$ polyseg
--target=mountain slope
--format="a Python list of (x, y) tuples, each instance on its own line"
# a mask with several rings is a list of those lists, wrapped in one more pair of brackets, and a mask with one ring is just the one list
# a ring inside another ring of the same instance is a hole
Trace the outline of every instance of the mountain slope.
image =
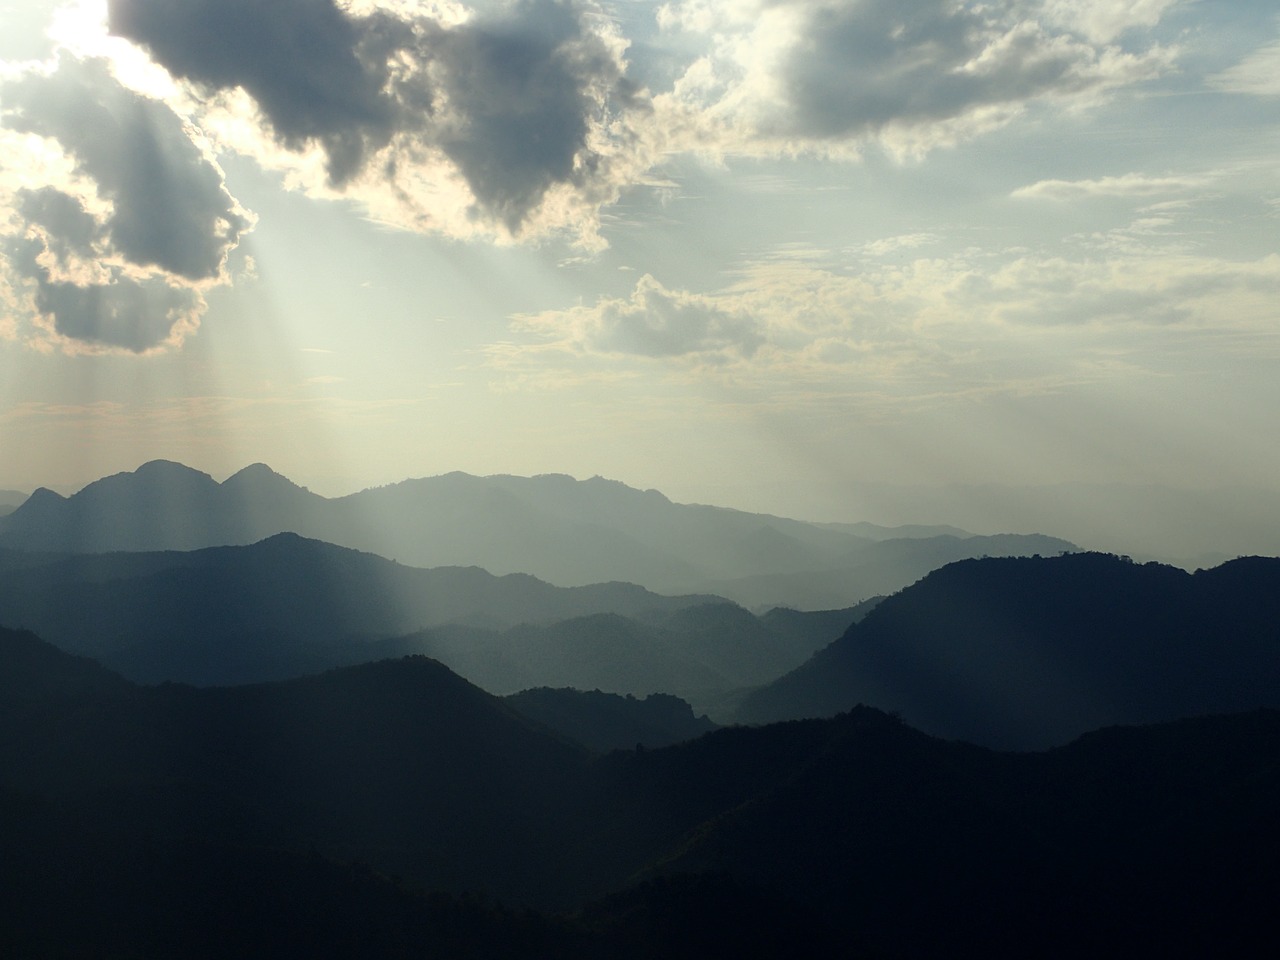
[(656, 748), (691, 739), (715, 729), (715, 725), (705, 715), (697, 718), (687, 702), (668, 694), (652, 694), (643, 698), (568, 688), (554, 689), (543, 687), (526, 690), (504, 697), (504, 702), (526, 717), (597, 752), (606, 752), (617, 749)]
[(523, 572), (562, 586), (626, 580), (659, 591), (727, 592), (729, 598), (752, 607), (784, 605), (818, 609), (841, 607), (899, 588), (946, 561), (975, 553), (1055, 553), (1072, 545), (1044, 538), (1016, 538), (958, 549), (939, 538), (864, 538), (844, 529), (702, 505), (673, 503), (656, 491), (641, 491), (598, 477), (582, 481), (559, 475), (475, 477), (460, 473), (410, 480), (333, 499), (320, 498), (257, 463), (220, 484), (204, 473), (167, 461), (154, 461), (136, 470), (98, 480), (69, 498), (42, 488), (0, 522), (0, 548), (53, 552), (149, 551), (249, 544), (284, 531), (377, 554), (419, 567), (478, 566), (497, 574)]
[(560, 589), (526, 575), (493, 576), (477, 568), (419, 569), (325, 543), (283, 533), (247, 547), (221, 547), (187, 552), (45, 555), (0, 550), (0, 622), (31, 628), (65, 649), (94, 656), (138, 682), (182, 681), (201, 685), (256, 682), (298, 676), (332, 667), (413, 654), (433, 656), (492, 693), (505, 694), (536, 686), (574, 687), (641, 696), (663, 691), (693, 699), (703, 711), (729, 691), (770, 681), (797, 666), (836, 637), (861, 613), (858, 609), (812, 613), (776, 611), (767, 622), (714, 596), (664, 597), (623, 582)]
[(1140, 565), (1106, 555), (1079, 554), (1048, 558), (992, 558), (953, 563), (885, 601), (837, 641), (790, 674), (744, 698), (737, 719), (752, 722), (833, 714), (860, 702), (899, 712), (912, 724), (937, 735), (1012, 748), (1047, 747), (1107, 724), (1146, 722), (1280, 704), (1280, 559), (1248, 558), (1194, 574), (1156, 564)]
[[(1280, 714), (1273, 711), (1102, 731), (1045, 754), (1004, 754), (930, 737), (865, 707), (834, 718), (720, 730), (678, 746), (589, 757), (427, 659), (383, 662), (284, 683), (214, 690), (126, 685), (27, 636), (0, 629), (0, 683), (40, 691), (38, 711), (21, 713), (0, 729), (0, 854), (23, 873), (4, 872), (0, 885), (22, 909), (0, 925), (0, 943), (56, 943), (116, 905), (124, 955), (166, 955), (134, 937), (201, 927), (201, 916), (226, 920), (228, 942), (259, 950), (272, 929), (241, 891), (262, 888), (291, 938), (302, 934), (298, 904), (276, 886), (327, 890), (316, 903), (338, 915), (313, 921), (343, 937), (345, 912), (369, 918), (372, 956), (415, 956), (403, 922), (419, 909), (372, 873), (383, 870), (442, 889), (483, 891), (518, 902), (569, 907), (612, 894), (584, 912), (566, 940), (529, 914), (522, 929), (498, 920), (507, 933), (543, 945), (543, 956), (741, 956), (741, 931), (770, 944), (783, 934), (797, 954), (906, 957), (944, 955), (959, 942), (980, 955), (1078, 956), (1103, 952), (1248, 956), (1271, 926), (1280, 879)], [(331, 857), (363, 861), (335, 873)]]
[(0, 583), (0, 622), (28, 627), (68, 650), (92, 654), (140, 681), (179, 680), (207, 684), (280, 678), (366, 658), (339, 648), (442, 624), (467, 623), (500, 628), (605, 613), (658, 615), (717, 599), (708, 597), (665, 598), (630, 584), (613, 583), (570, 588), (555, 587), (526, 575), (494, 576), (477, 568), (416, 569), (375, 556), (283, 533), (247, 547), (222, 547), (188, 552), (130, 553), (57, 557), (26, 565), (14, 563)]
[[(931, 738), (874, 711), (861, 708), (830, 720), (770, 726), (759, 731), (760, 739), (785, 737), (796, 747), (807, 738), (816, 741), (772, 786), (688, 833), (678, 851), (655, 867), (651, 876), (723, 871), (740, 882), (764, 882), (836, 919), (831, 954), (901, 957), (944, 956), (962, 942), (967, 953), (997, 956), (1167, 955), (1193, 957), (1220, 950), (1232, 955), (1263, 956), (1266, 950), (1251, 939), (1280, 889), (1280, 835), (1268, 810), (1280, 799), (1280, 715), (1271, 710), (1142, 728), (1110, 728), (1045, 754), (1000, 754)], [(679, 782), (679, 770), (710, 762), (715, 736), (626, 761), (657, 768), (648, 777)]]
[(1057, 538), (1040, 535), (1006, 535), (961, 537), (948, 535), (882, 540), (855, 548), (823, 568), (708, 583), (706, 587), (717, 594), (754, 607), (793, 605), (812, 610), (841, 606), (852, 597), (864, 598), (891, 593), (920, 579), (930, 572), (955, 561), (990, 556), (1052, 556), (1076, 550), (1073, 544)]
[[(169, 684), (147, 688), (101, 683), (94, 691), (54, 689), (40, 698), (57, 722), (32, 721), (9, 726), (0, 738), (0, 765), (8, 782), (53, 800), (87, 824), (167, 841), (194, 835), (229, 842), (365, 853), (386, 868), (410, 872), (422, 882), (459, 889), (482, 887), (505, 896), (536, 897), (545, 862), (553, 862), (572, 809), (562, 798), (581, 791), (587, 752), (553, 736), (432, 660), (414, 658), (370, 664), (283, 683), (204, 690)], [(49, 677), (83, 673), (82, 663), (50, 649), (33, 659), (31, 636), (0, 630), (0, 660), (8, 685), (50, 688)]]

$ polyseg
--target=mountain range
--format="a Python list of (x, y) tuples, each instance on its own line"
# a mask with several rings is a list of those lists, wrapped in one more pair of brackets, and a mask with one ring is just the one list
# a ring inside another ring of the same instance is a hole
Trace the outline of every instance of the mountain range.
[[(213, 956), (229, 952), (294, 952), (323, 934), (311, 954), (386, 957), (446, 955), (728, 958), (756, 947), (818, 955), (913, 957), (943, 954), (959, 943), (979, 953), (1068, 957), (1099, 952), (1257, 956), (1280, 883), (1275, 809), (1280, 802), (1280, 714), (1269, 711), (1101, 731), (1051, 752), (1011, 755), (931, 737), (865, 706), (829, 719), (720, 730), (681, 745), (593, 756), (423, 657), (369, 664), (286, 682), (222, 689), (133, 685), (90, 661), (59, 652), (28, 633), (0, 630), (0, 851), (5, 863), (0, 944), (11, 955)], [(524, 912), (455, 898), (465, 890), (484, 890)], [(469, 944), (440, 945), (450, 930), (467, 932)], [(526, 907), (570, 911), (561, 921)]]
[(461, 473), (411, 480), (328, 500), (310, 492), (258, 463), (218, 483), (208, 475), (176, 463), (154, 460), (132, 472), (101, 478), (68, 498), (42, 487), (0, 522), (0, 548), (45, 552), (186, 551), (214, 546), (245, 545), (284, 531), (376, 554), (418, 567), (477, 566), (495, 574), (526, 573), (565, 587), (616, 580), (638, 584), (656, 592), (712, 593), (759, 610), (782, 605), (814, 610), (840, 608), (901, 588), (948, 561), (983, 555), (1050, 555), (1076, 548), (1066, 541), (1038, 535), (975, 537), (951, 533), (922, 536), (919, 527), (896, 539), (881, 527), (868, 537), (844, 528), (708, 506), (673, 503), (655, 490), (641, 491), (598, 477), (583, 481), (560, 475), (476, 477)]
[(639, 696), (665, 691), (695, 700), (702, 710), (730, 691), (767, 682), (797, 666), (875, 604), (828, 612), (775, 611), (762, 617), (710, 595), (662, 596), (625, 582), (558, 588), (523, 573), (495, 576), (475, 567), (412, 568), (377, 556), (289, 534), (279, 534), (252, 545), (185, 551), (56, 555), (0, 549), (0, 622), (33, 629), (68, 651), (92, 655), (138, 682), (182, 681), (199, 685), (245, 683), (299, 676), (332, 667), (409, 654), (429, 654), (491, 692), (504, 695), (537, 686), (571, 686)]
[(224, 481), (160, 460), (65, 497), (40, 489), (0, 521), (0, 955), (26, 957), (311, 956), (726, 960), (746, 956), (1131, 955), (1264, 956), (1280, 880), (1280, 558), (1244, 557), (1196, 572), (1087, 552), (1050, 537), (974, 537), (952, 527), (809, 523), (671, 501), (609, 481), (449, 474), (326, 500), (257, 464)]
[(1193, 574), (1173, 567), (1098, 554), (1068, 554), (1041, 558), (987, 558), (950, 564), (884, 601), (836, 641), (789, 674), (747, 695), (738, 705), (736, 720), (750, 723), (833, 715), (861, 702), (899, 713), (910, 723), (931, 734), (1004, 748), (1031, 749), (1057, 745), (1101, 726), (1170, 720), (1180, 717), (1280, 705), (1280, 558), (1242, 558)]

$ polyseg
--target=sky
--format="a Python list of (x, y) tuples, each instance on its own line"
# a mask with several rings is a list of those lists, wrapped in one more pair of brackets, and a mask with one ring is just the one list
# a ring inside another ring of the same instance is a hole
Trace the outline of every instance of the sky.
[[(1145, 503), (1214, 503), (1236, 534), (1195, 538), (1168, 549), (1280, 550), (1248, 534), (1280, 519), (1280, 13), (1272, 0), (676, 0), (433, 2), (426, 0), (0, 0), (0, 489), (69, 489), (156, 458), (178, 460), (220, 478), (259, 460), (326, 496), (441, 472), (602, 475), (673, 497), (822, 520), (1038, 525), (1042, 518), (1002, 512), (1017, 489), (1043, 504), (1122, 491), (1104, 528)], [(943, 489), (985, 491), (980, 512), (944, 505)]]

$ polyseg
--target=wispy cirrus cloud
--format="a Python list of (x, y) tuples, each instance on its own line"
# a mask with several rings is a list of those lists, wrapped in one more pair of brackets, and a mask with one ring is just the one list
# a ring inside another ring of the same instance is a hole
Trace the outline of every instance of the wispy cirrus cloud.
[(1041, 199), (1065, 201), (1091, 197), (1118, 197), (1143, 198), (1183, 193), (1201, 188), (1212, 181), (1212, 177), (1191, 175), (1171, 176), (1152, 176), (1136, 173), (1078, 180), (1048, 179), (1015, 189), (1010, 195), (1019, 199)]
[(1274, 97), (1280, 96), (1280, 40), (1275, 40), (1256, 49), (1234, 66), (1208, 78), (1209, 85), (1225, 92), (1255, 96)]
[(1107, 43), (1115, 40), (1127, 31), (1155, 26), (1166, 13), (1187, 0), (1131, 0), (1125, 3), (1116, 3), (1111, 0), (1044, 0), (1038, 12), (1045, 21), (1057, 27), (1078, 33), (1095, 42)]

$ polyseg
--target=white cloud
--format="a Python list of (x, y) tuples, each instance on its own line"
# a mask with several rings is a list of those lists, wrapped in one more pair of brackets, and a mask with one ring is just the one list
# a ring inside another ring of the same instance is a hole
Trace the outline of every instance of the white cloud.
[(520, 339), (492, 348), (490, 362), (506, 376), (506, 389), (539, 389), (552, 382), (562, 385), (610, 371), (703, 383), (723, 378), (743, 388), (800, 393), (854, 388), (904, 403), (939, 402), (958, 394), (1051, 390), (1069, 382), (1140, 374), (1166, 350), (1192, 353), (1198, 341), (1217, 354), (1234, 349), (1251, 356), (1279, 353), (1273, 335), (1280, 298), (1280, 255), (1239, 261), (1190, 254), (1155, 258), (1132, 252), (1095, 258), (1029, 252), (1008, 256), (972, 253), (892, 264), (869, 261), (857, 273), (824, 269), (805, 262), (762, 261), (752, 266), (734, 285), (709, 293), (668, 289), (645, 276), (631, 297), (514, 318), (512, 328)]
[(1154, 27), (1168, 11), (1184, 0), (1128, 0), (1124, 3), (1113, 0), (1044, 0), (1041, 8), (1044, 19), (1053, 25), (1079, 33), (1094, 42), (1109, 43), (1130, 29)]
[(714, 355), (751, 355), (762, 342), (754, 317), (742, 310), (728, 307), (712, 298), (686, 292), (670, 291), (648, 274), (641, 277), (628, 300), (604, 299), (590, 307), (580, 306), (567, 311), (524, 316), (514, 319), (517, 329), (548, 334), (573, 350), (654, 358), (673, 358), (697, 355), (705, 360)]
[(1010, 196), (1021, 199), (1047, 199), (1057, 201), (1068, 201), (1091, 197), (1133, 197), (1142, 198), (1184, 192), (1202, 187), (1209, 182), (1209, 177), (1189, 176), (1172, 176), (1156, 177), (1135, 173), (1081, 180), (1064, 180), (1058, 179), (1044, 180), (1013, 190)]
[(862, 245), (860, 252), (866, 255), (874, 257), (881, 257), (907, 250), (938, 243), (942, 239), (939, 235), (926, 232), (918, 232), (879, 239)]

